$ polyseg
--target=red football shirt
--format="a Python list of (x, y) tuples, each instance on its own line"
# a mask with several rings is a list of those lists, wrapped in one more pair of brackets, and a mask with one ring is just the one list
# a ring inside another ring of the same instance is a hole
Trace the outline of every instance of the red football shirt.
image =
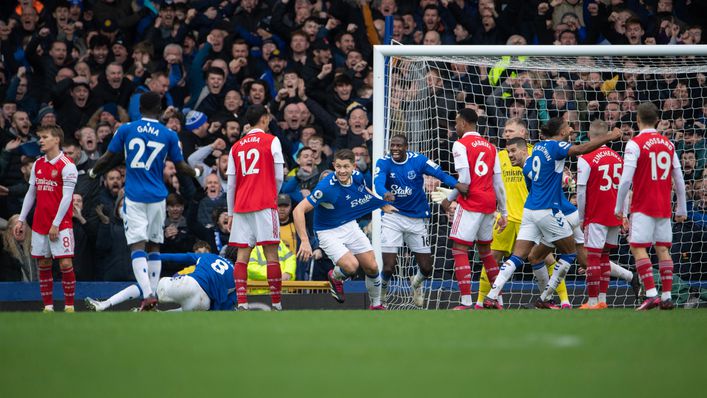
[(460, 195), (456, 200), (464, 210), (487, 214), (494, 213), (497, 207), (496, 196), (493, 183), (493, 175), (501, 172), (499, 163), (497, 159), (497, 150), (492, 144), (475, 132), (468, 132), (453, 144), (453, 152), (455, 169), (468, 168), (471, 178), (469, 185), (469, 192), (465, 198)]
[(284, 164), (284, 160), (280, 142), (278, 138), (258, 129), (253, 129), (232, 146), (229, 155), (229, 161), (227, 175), (236, 175), (236, 189), (233, 209), (235, 213), (245, 213), (268, 209), (277, 209), (277, 190), (275, 176), (275, 163)]
[(633, 194), (631, 206), (631, 213), (639, 212), (652, 217), (661, 218), (670, 218), (672, 213), (672, 168), (681, 168), (673, 145), (668, 139), (654, 130), (644, 130), (627, 143), (624, 157), (625, 167), (636, 167), (633, 179)]
[(621, 225), (621, 221), (615, 217), (614, 211), (623, 164), (622, 158), (614, 151), (606, 146), (602, 146), (593, 152), (580, 156), (578, 160), (578, 185), (586, 185), (586, 200), (583, 225), (594, 223), (611, 227)]
[[(65, 186), (72, 188), (72, 195), (77, 179), (78, 172), (72, 160), (61, 153), (57, 157), (48, 161), (45, 156), (40, 158), (34, 163), (29, 184), (36, 186), (36, 206), (31, 230), (44, 235), (48, 234), (59, 208)], [(71, 204), (59, 224), (59, 231), (72, 227), (73, 206)]]

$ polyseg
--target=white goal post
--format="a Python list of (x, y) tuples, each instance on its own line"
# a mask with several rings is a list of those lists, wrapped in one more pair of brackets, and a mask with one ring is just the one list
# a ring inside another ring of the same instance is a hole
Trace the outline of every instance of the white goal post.
[[(505, 105), (510, 101), (523, 109), (525, 121), (532, 127), (531, 140), (537, 137), (537, 128), (552, 114), (563, 115), (582, 128), (595, 118), (607, 118), (610, 126), (625, 128), (627, 136), (635, 118), (632, 114), (631, 101), (638, 103), (645, 99), (659, 102), (668, 122), (681, 118), (689, 123), (690, 132), (702, 125), (692, 123), (695, 115), (707, 110), (707, 45), (631, 46), (623, 45), (529, 46), (430, 46), (378, 45), (374, 47), (373, 68), (373, 164), (387, 153), (388, 138), (393, 134), (402, 133), (408, 136), (411, 150), (420, 151), (438, 163), (444, 160), (435, 158), (448, 150), (440, 147), (446, 138), (441, 135), (454, 130), (453, 113), (474, 99), (474, 106), (485, 113), (480, 128), (498, 146), (504, 122), (516, 114)], [(447, 247), (433, 247), (435, 270), (432, 280), (427, 282), (425, 308), (448, 308), (457, 305), (452, 271), (443, 266), (451, 260)], [(399, 252), (398, 266), (387, 299), (391, 308), (414, 308), (407, 280), (414, 265), (407, 251)], [(524, 272), (515, 277), (518, 294), (509, 299), (512, 308), (525, 304), (539, 291), (532, 287), (532, 273)], [(689, 287), (707, 287), (707, 254), (704, 263), (693, 264), (686, 278)], [(445, 237), (436, 236), (446, 219), (434, 206), (429, 228), (434, 242), (450, 246)], [(621, 296), (608, 303), (618, 306), (634, 305), (625, 283), (612, 283), (611, 294)], [(380, 210), (373, 215), (372, 242), (381, 270)], [(568, 280), (567, 289), (575, 305), (584, 295), (583, 283), (572, 284)], [(430, 88), (425, 75), (433, 69), (440, 88)], [(688, 127), (677, 124), (669, 126), (676, 136), (688, 132)], [(687, 248), (692, 259), (703, 252), (700, 245)], [(479, 281), (480, 264), (473, 260), (473, 282)], [(689, 93), (686, 104), (677, 88), (687, 84)], [(569, 76), (591, 76), (575, 86)], [(500, 61), (504, 61), (495, 82), (491, 82), (490, 71), (496, 72)], [(514, 90), (527, 91), (529, 99), (518, 99)], [(565, 109), (551, 109), (549, 104), (564, 104)], [(690, 79), (697, 79), (699, 88), (684, 82)], [(438, 108), (431, 111), (428, 106), (431, 97)], [(632, 264), (624, 257), (621, 264), (630, 269)], [(617, 103), (619, 107), (617, 115), (610, 115)], [(457, 87), (472, 87), (473, 94)], [(705, 159), (700, 158), (697, 164), (703, 167)], [(455, 110), (443, 105), (456, 104)], [(391, 107), (391, 100), (395, 100), (395, 111)], [(477, 287), (475, 283), (473, 293), (475, 300)], [(624, 104), (629, 110), (622, 111)]]

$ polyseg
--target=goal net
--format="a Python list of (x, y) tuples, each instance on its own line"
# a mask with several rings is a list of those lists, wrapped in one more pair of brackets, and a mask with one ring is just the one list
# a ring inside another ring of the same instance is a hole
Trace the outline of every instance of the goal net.
[[(626, 143), (637, 131), (635, 107), (646, 100), (655, 103), (661, 111), (661, 120), (657, 128), (672, 139), (682, 162), (687, 188), (689, 215), (687, 222), (675, 225), (672, 252), (675, 265), (674, 296), (678, 303), (693, 306), (700, 301), (700, 288), (707, 285), (707, 252), (704, 247), (707, 221), (707, 144), (704, 137), (707, 114), (707, 51), (704, 46), (575, 46), (571, 47), (537, 46), (516, 47), (502, 46), (377, 46), (376, 52), (374, 100), (377, 108), (374, 114), (374, 162), (387, 152), (389, 137), (402, 133), (408, 138), (410, 150), (421, 152), (436, 162), (447, 172), (454, 173), (450, 147), (457, 138), (454, 126), (456, 111), (465, 107), (475, 109), (480, 116), (478, 131), (501, 150), (506, 146), (502, 135), (508, 119), (519, 118), (527, 125), (530, 143), (538, 141), (540, 126), (552, 117), (563, 117), (573, 126), (572, 142), (586, 142), (589, 125), (595, 118), (605, 121), (609, 129), (618, 128), (623, 132), (623, 141), (611, 144), (621, 154)], [(445, 309), (459, 305), (459, 300), (449, 238), (450, 219), (433, 203), (429, 227), (434, 260), (434, 274), (425, 284), (425, 309)], [(399, 252), (397, 268), (386, 300), (390, 308), (414, 308), (409, 282), (418, 267), (407, 248)], [(516, 308), (533, 303), (541, 293), (534, 282), (530, 265), (526, 264), (504, 288), (505, 306)], [(612, 278), (607, 302), (616, 307), (635, 306), (634, 295), (624, 273), (624, 278)], [(569, 297), (574, 307), (586, 300), (585, 279), (582, 269), (575, 264), (565, 280)], [(612, 261), (631, 271), (635, 269), (625, 235), (621, 235), (619, 249), (612, 253)], [(472, 278), (472, 296), (476, 302), (482, 266), (475, 251), (471, 250)], [(565, 193), (575, 204), (576, 159), (568, 163)], [(424, 186), (428, 194), (440, 184), (431, 177)], [(380, 253), (379, 237), (374, 235), (374, 244)], [(380, 228), (374, 228), (374, 234), (380, 234)]]

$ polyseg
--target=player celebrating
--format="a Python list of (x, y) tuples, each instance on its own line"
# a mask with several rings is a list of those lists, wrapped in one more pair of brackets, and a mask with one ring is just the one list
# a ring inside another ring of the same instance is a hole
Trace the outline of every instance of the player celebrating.
[[(606, 297), (611, 271), (609, 260), (609, 250), (618, 247), (618, 239), (619, 231), (622, 221), (612, 215), (611, 206), (616, 203), (617, 192), (623, 161), (617, 153), (605, 145), (598, 149), (585, 155), (580, 156), (578, 160), (578, 192), (577, 196), (579, 217), (585, 230), (587, 257), (586, 279), (589, 301), (579, 308), (584, 309), (607, 309)], [(589, 140), (595, 140), (608, 133), (606, 123), (600, 120), (594, 120), (591, 125), (589, 131)]]
[(494, 214), (498, 208), (500, 215), (497, 225), (500, 230), (505, 229), (507, 218), (506, 201), (500, 166), (496, 148), (476, 132), (477, 114), (472, 109), (464, 108), (458, 112), (455, 126), (457, 133), (462, 137), (453, 144), (454, 165), (459, 177), (459, 182), (469, 184), (469, 194), (465, 197), (457, 198), (458, 191), (453, 191), (447, 199), (442, 202), (442, 207), (448, 211), (451, 201), (456, 199), (459, 205), (455, 211), (450, 236), (453, 241), (452, 252), (454, 259), (455, 274), (461, 295), (461, 304), (453, 309), (457, 310), (472, 309), (471, 284), (471, 270), (467, 251), (475, 244), (484, 267), (491, 276), (497, 272), (498, 266), (491, 253), (490, 246), (494, 221)]
[(278, 248), (280, 241), (280, 232), (277, 205), (277, 197), (284, 178), (284, 160), (280, 140), (267, 132), (272, 117), (263, 105), (253, 105), (248, 108), (245, 115), (247, 123), (253, 127), (230, 149), (227, 172), (228, 178), (227, 197), (230, 231), (229, 245), (239, 248), (233, 274), (238, 298), (238, 310), (247, 310), (247, 267), (252, 248), (262, 244), (267, 263), (267, 276), (273, 310), (282, 310), (281, 297), (282, 274), (279, 261)]
[[(171, 278), (160, 278), (157, 289), (157, 297), (160, 303), (176, 303), (181, 306), (174, 311), (232, 310), (236, 302), (235, 288), (233, 276), (233, 266), (228, 258), (235, 258), (237, 249), (233, 247), (224, 247), (224, 257), (209, 253), (209, 245), (201, 240), (194, 245), (194, 253), (174, 254), (160, 254), (161, 260), (175, 263), (192, 265)], [(104, 311), (111, 307), (140, 296), (139, 285), (135, 284), (126, 288), (104, 301), (95, 300), (89, 297), (85, 301), (89, 309), (99, 312)]]
[[(513, 254), (504, 264), (484, 303), (485, 308), (502, 309), (497, 299), (500, 292), (515, 270), (521, 266), (535, 244), (543, 240), (554, 245), (560, 253), (558, 264), (543, 293), (545, 298), (556, 289), (576, 257), (576, 249), (573, 231), (561, 209), (563, 199), (562, 182), (565, 159), (593, 151), (609, 141), (620, 137), (620, 133), (614, 132), (594, 141), (578, 145), (573, 145), (566, 141), (573, 129), (562, 118), (551, 118), (543, 128), (546, 139), (535, 144), (531, 156), (525, 161), (524, 174), (532, 180), (532, 188), (526, 201), (518, 237), (514, 245)], [(530, 260), (532, 265), (544, 261), (545, 256), (537, 258), (531, 255)], [(541, 307), (551, 308), (551, 300), (545, 300), (537, 304)]]
[[(673, 269), (673, 263), (669, 249), (672, 244), (671, 207), (673, 181), (677, 197), (676, 222), (683, 222), (686, 218), (686, 200), (685, 185), (678, 156), (672, 143), (665, 137), (656, 131), (655, 127), (659, 121), (657, 108), (650, 102), (639, 104), (637, 111), (637, 120), (640, 130), (639, 134), (627, 143), (624, 155), (624, 166), (619, 185), (617, 199), (614, 212), (619, 219), (623, 218), (623, 205), (629, 190), (633, 185), (633, 195), (631, 210), (629, 243), (647, 298), (636, 310), (649, 310), (658, 306), (662, 309), (670, 310), (674, 308), (671, 296)], [(662, 293), (658, 296), (652, 271), (652, 265), (646, 249), (654, 244), (659, 263)]]
[(131, 251), (132, 265), (136, 280), (143, 294), (140, 311), (152, 310), (157, 304), (155, 293), (161, 270), (159, 248), (164, 239), (163, 234), (163, 227), (166, 214), (165, 199), (168, 193), (163, 180), (163, 172), (167, 155), (172, 160), (179, 171), (193, 177), (200, 175), (200, 169), (194, 170), (184, 161), (176, 133), (163, 125), (157, 120), (161, 112), (159, 95), (149, 92), (140, 96), (140, 111), (143, 116), (140, 120), (124, 124), (117, 129), (105, 153), (96, 163), (88, 175), (93, 178), (110, 169), (120, 153), (124, 153), (126, 166), (124, 216), (124, 223), (126, 239)]
[(65, 304), (64, 311), (72, 313), (74, 309), (75, 277), (72, 262), (74, 251), (74, 241), (72, 219), (72, 197), (78, 174), (76, 166), (60, 149), (63, 143), (64, 134), (61, 128), (54, 125), (40, 127), (38, 131), (40, 149), (44, 154), (33, 165), (29, 181), (29, 188), (25, 196), (20, 216), (13, 232), (18, 240), (24, 240), (24, 227), (25, 221), (36, 200), (36, 206), (33, 219), (31, 238), (31, 256), (38, 259), (40, 290), (45, 312), (53, 312), (53, 291), (52, 258), (59, 260), (61, 270)]
[[(554, 273), (544, 265), (549, 264), (554, 268), (556, 264), (554, 257), (551, 253), (554, 247), (551, 243), (542, 241), (530, 251), (537, 259), (546, 259), (533, 266), (533, 272), (536, 277), (538, 285), (541, 291), (545, 292), (550, 276)], [(580, 266), (586, 267), (586, 257), (584, 249), (584, 233), (581, 227), (579, 211), (563, 196), (560, 209), (566, 215), (566, 219), (572, 229), (578, 252), (578, 261)], [(526, 142), (522, 137), (511, 138), (507, 143), (508, 154), (512, 165), (516, 166), (525, 165), (528, 155)], [(610, 276), (618, 277), (631, 284), (636, 295), (638, 291), (638, 281), (633, 273), (607, 259), (610, 270)], [(564, 295), (562, 308), (570, 308), (566, 289), (561, 281), (555, 291), (560, 297)], [(541, 299), (549, 299), (551, 295), (549, 291)], [(551, 305), (541, 305), (542, 308), (555, 308)], [(606, 128), (603, 132), (596, 135), (607, 134)], [(530, 186), (530, 179), (526, 177), (526, 181)], [(608, 274), (607, 276), (607, 288), (608, 286)], [(560, 289), (564, 290), (563, 294)]]
[(375, 310), (386, 309), (381, 303), (381, 287), (382, 281), (371, 244), (367, 237), (359, 227), (355, 220), (379, 208), (388, 213), (398, 210), (370, 192), (365, 185), (364, 178), (360, 172), (354, 170), (355, 155), (348, 149), (340, 149), (334, 155), (335, 174), (322, 179), (314, 189), (312, 193), (295, 208), (293, 214), (296, 230), (301, 242), (297, 256), (306, 262), (312, 257), (312, 249), (308, 238), (305, 217), (306, 212), (314, 210), (314, 229), (318, 237), (320, 246), (335, 265), (334, 269), (329, 271), (328, 276), (332, 295), (340, 304), (345, 301), (343, 281), (356, 273), (360, 265), (366, 275), (365, 281), (370, 301), (370, 309)]
[(377, 161), (374, 179), (375, 190), (379, 194), (384, 192), (383, 199), (390, 202), (394, 202), (398, 212), (386, 214), (382, 217), (381, 242), (383, 257), (383, 274), (382, 299), (385, 303), (387, 287), (396, 265), (398, 249), (406, 243), (415, 256), (419, 267), (418, 272), (410, 279), (413, 293), (413, 300), (416, 306), (423, 307), (424, 299), (422, 288), (424, 280), (430, 276), (433, 270), (426, 221), (430, 215), (430, 209), (424, 191), (424, 175), (435, 177), (448, 186), (454, 187), (465, 196), (468, 191), (468, 185), (460, 183), (454, 178), (441, 170), (439, 166), (420, 153), (408, 151), (408, 139), (399, 133), (390, 139), (390, 154)]

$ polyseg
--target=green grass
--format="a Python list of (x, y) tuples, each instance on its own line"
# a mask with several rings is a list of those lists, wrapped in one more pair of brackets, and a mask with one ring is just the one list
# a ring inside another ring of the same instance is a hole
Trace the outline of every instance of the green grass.
[(0, 313), (0, 397), (113, 396), (137, 398), (159, 396), (218, 397), (337, 396), (518, 397), (633, 396), (698, 396), (704, 394), (707, 351), (707, 310), (637, 313), (625, 309), (596, 312), (560, 312), (522, 310), (498, 312), (415, 311), (411, 312), (313, 311), (226, 313), (83, 313), (72, 314)]

